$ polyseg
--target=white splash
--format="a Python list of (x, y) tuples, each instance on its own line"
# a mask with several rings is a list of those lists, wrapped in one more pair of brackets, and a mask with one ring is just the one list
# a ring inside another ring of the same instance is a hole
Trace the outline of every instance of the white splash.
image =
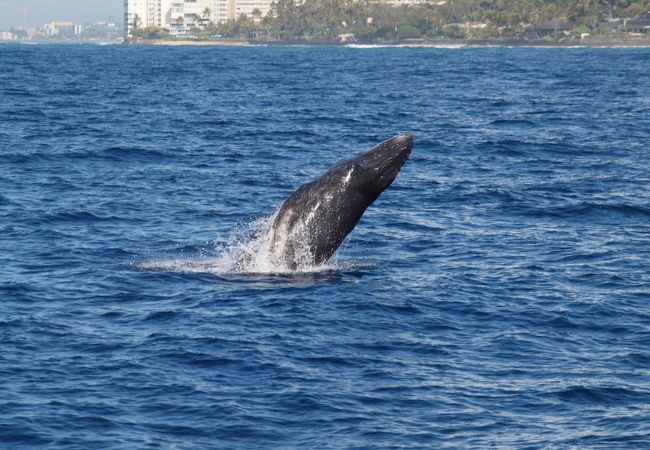
[[(193, 258), (167, 258), (155, 259), (134, 265), (141, 270), (194, 273), (233, 274), (288, 274), (339, 271), (343, 268), (335, 260), (320, 264), (315, 264), (311, 253), (306, 245), (299, 245), (306, 240), (300, 238), (301, 230), (289, 230), (280, 223), (274, 231), (272, 226), (275, 220), (275, 214), (270, 217), (258, 219), (246, 225), (237, 227), (235, 231), (225, 239), (218, 239), (200, 256)], [(291, 268), (280, 256), (291, 241), (293, 255), (297, 264)]]

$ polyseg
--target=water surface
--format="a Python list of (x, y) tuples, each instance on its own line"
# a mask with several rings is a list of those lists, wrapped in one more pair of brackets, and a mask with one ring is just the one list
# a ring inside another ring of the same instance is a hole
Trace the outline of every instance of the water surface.
[[(489, 448), (644, 448), (650, 441), (650, 72), (650, 51), (642, 49), (177, 48), (2, 45), (0, 59), (0, 448), (72, 449), (266, 449)], [(228, 273), (215, 265), (233, 245), (244, 242), (253, 222), (266, 218), (299, 185), (321, 175), (332, 163), (360, 152), (399, 132), (413, 132), (416, 148), (392, 187), (371, 207), (329, 267), (293, 274)]]

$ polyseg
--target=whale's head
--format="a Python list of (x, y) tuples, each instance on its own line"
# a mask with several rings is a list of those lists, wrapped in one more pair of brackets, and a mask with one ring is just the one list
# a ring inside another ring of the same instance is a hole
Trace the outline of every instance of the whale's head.
[(341, 175), (342, 181), (347, 187), (363, 194), (372, 201), (391, 185), (398, 173), (409, 157), (413, 146), (413, 137), (409, 134), (401, 134), (379, 144), (373, 148), (356, 157), (338, 163), (333, 170)]

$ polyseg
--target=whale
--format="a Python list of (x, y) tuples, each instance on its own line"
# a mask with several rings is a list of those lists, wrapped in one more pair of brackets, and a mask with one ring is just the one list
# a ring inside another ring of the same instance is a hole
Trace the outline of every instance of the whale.
[(413, 145), (413, 137), (409, 134), (399, 134), (354, 157), (338, 162), (319, 178), (302, 185), (279, 206), (273, 215), (267, 238), (270, 257), (275, 265), (292, 269), (315, 266), (328, 261), (358, 223), (366, 210), (393, 182), (410, 155)]

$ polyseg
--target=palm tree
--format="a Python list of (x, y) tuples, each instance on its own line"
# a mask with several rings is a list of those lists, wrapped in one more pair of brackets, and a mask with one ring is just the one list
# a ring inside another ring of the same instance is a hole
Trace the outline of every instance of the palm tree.
[(140, 34), (140, 27), (142, 23), (142, 21), (138, 14), (134, 14), (131, 24), (131, 28), (130, 32), (131, 36), (136, 36)]

